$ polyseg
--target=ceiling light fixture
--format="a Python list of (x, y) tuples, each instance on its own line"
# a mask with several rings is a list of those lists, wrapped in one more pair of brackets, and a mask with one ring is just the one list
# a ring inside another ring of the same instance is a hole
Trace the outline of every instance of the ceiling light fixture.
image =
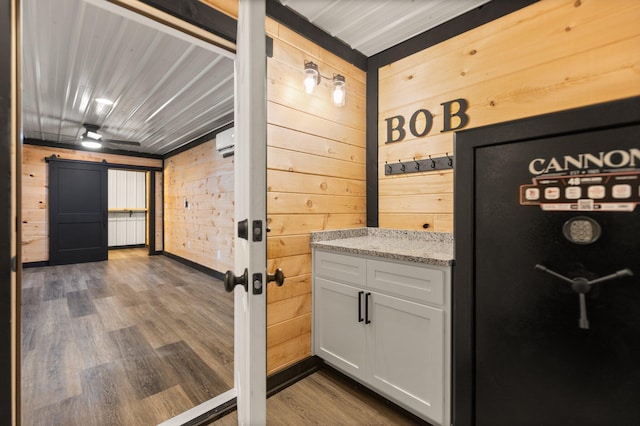
[(115, 103), (111, 100), (106, 98), (96, 98), (95, 101), (99, 104), (106, 106), (110, 106), (114, 104)]
[(100, 134), (89, 130), (87, 130), (84, 135), (85, 136), (91, 139), (95, 140), (99, 140), (103, 137)]
[(304, 85), (306, 93), (313, 94), (315, 87), (319, 85), (322, 78), (332, 81), (333, 88), (331, 97), (334, 105), (340, 107), (345, 105), (346, 92), (345, 81), (345, 77), (340, 74), (334, 74), (332, 78), (322, 76), (319, 72), (318, 67), (313, 61), (304, 61)]
[(103, 147), (101, 146), (103, 145), (99, 142), (86, 140), (81, 142), (81, 145), (87, 148), (96, 149)]

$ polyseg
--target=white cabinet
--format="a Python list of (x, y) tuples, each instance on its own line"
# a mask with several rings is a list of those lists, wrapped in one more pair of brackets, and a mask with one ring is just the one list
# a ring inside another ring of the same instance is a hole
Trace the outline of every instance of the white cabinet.
[(328, 252), (315, 249), (314, 254), (314, 353), (336, 368), (358, 380), (433, 424), (449, 424), (450, 324), (450, 268), (405, 262), (384, 261), (372, 258)]

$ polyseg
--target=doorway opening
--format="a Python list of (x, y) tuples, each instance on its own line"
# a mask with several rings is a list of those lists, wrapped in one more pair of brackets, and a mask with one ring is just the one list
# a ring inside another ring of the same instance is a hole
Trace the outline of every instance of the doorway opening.
[[(140, 256), (134, 251), (120, 250), (110, 261), (26, 268), (22, 276), (22, 424), (33, 424), (43, 419), (56, 424), (157, 424), (227, 393), (233, 386), (233, 295), (226, 293), (221, 281), (165, 256)], [(233, 120), (233, 54), (107, 2), (88, 0), (43, 3), (22, 1), (25, 48), (22, 79), (33, 97), (23, 92), (22, 114), (26, 139), (41, 137), (27, 132), (40, 132), (48, 150), (57, 151), (63, 159), (113, 165), (113, 188), (118, 189), (119, 172), (136, 173), (123, 179), (135, 181), (135, 196), (123, 195), (124, 204), (118, 203), (118, 193), (113, 193), (112, 211), (106, 210), (111, 247), (149, 246), (149, 255), (164, 252), (164, 184), (163, 155), (196, 139), (190, 131), (208, 134)], [(75, 149), (87, 126), (97, 122), (111, 144), (108, 149), (92, 152)], [(117, 93), (109, 109), (93, 100), (109, 89)], [(72, 39), (66, 44), (46, 31), (60, 31)], [(139, 142), (139, 148), (120, 149), (119, 141)], [(37, 175), (45, 192), (48, 174)], [(42, 26), (27, 20), (29, 16), (45, 19)], [(100, 38), (105, 43), (96, 49), (88, 44)], [(142, 44), (119, 49), (131, 40)], [(163, 66), (152, 66), (152, 61), (160, 57)], [(177, 55), (175, 59), (164, 57), (164, 53)], [(50, 64), (57, 72), (45, 71)], [(131, 160), (121, 165), (121, 157)], [(82, 196), (74, 200), (82, 205)]]
[(148, 173), (143, 171), (116, 169), (109, 168), (108, 173), (108, 250), (128, 248), (141, 248), (149, 245), (149, 238), (148, 217), (150, 213), (148, 207), (149, 193), (152, 189), (148, 187)]

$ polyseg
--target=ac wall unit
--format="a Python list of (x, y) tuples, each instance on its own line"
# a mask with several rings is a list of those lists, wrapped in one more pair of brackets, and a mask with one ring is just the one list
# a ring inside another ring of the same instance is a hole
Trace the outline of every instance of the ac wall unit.
[(221, 153), (223, 157), (227, 157), (234, 154), (234, 127), (233, 127), (221, 132), (216, 135), (216, 147), (217, 151)]

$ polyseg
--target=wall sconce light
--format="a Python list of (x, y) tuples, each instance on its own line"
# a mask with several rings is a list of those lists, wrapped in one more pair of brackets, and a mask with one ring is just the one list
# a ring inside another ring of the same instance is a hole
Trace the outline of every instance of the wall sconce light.
[(304, 78), (304, 82), (305, 90), (307, 94), (312, 94), (316, 86), (320, 84), (321, 78), (316, 64), (310, 61), (305, 61)]
[(332, 91), (332, 101), (335, 106), (341, 107), (345, 105), (346, 92), (345, 87), (345, 77), (340, 74), (334, 74), (332, 78), (323, 76), (319, 73), (318, 66), (311, 61), (304, 61), (304, 84), (306, 93), (313, 94), (315, 87), (319, 85), (322, 78), (332, 81), (333, 90)]
[(332, 101), (335, 106), (341, 107), (345, 105), (345, 94), (346, 96), (345, 87), (345, 77), (339, 74), (334, 74), (332, 83), (333, 83)]

